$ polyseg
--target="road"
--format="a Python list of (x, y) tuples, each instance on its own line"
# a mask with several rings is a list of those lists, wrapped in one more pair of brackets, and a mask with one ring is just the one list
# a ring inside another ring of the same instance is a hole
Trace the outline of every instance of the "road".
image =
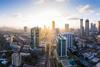
[(56, 67), (55, 64), (53, 57), (51, 54), (50, 47), (48, 47), (47, 50), (46, 54), (46, 58), (45, 67)]

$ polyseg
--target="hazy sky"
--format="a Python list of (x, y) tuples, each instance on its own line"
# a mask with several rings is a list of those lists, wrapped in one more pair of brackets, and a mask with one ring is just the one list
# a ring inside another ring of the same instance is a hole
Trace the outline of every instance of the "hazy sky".
[(55, 27), (61, 27), (63, 28), (65, 23), (69, 23), (70, 25), (70, 27), (74, 27), (75, 28), (79, 27), (79, 18), (83, 18), (86, 19), (86, 18), (90, 19), (90, 22), (98, 22), (96, 21), (100, 20), (100, 0), (0, 0), (0, 26), (4, 26), (13, 27), (22, 28), (24, 26), (32, 27), (37, 26), (41, 26), (45, 25), (49, 26), (51, 25), (51, 21), (54, 20), (56, 21), (56, 25), (58, 25)]

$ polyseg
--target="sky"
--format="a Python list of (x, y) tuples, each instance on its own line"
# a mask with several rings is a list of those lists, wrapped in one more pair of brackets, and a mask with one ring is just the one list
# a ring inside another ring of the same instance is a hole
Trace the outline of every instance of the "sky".
[(88, 19), (91, 21), (89, 22), (98, 23), (96, 22), (100, 20), (100, 0), (0, 0), (0, 27), (7, 26), (7, 27), (22, 28), (25, 26), (29, 27), (30, 28), (36, 26), (38, 26), (43, 27), (44, 25), (49, 26), (51, 26), (51, 23), (54, 19), (56, 23), (56, 27), (64, 28), (64, 24), (67, 23), (71, 26), (69, 27), (78, 28), (79, 28), (79, 19), (83, 18), (84, 20), (84, 22), (87, 18)]

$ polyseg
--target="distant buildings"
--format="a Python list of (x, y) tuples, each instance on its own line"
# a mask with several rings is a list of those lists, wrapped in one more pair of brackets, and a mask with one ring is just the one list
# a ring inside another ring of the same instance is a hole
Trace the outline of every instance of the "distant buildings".
[(100, 36), (100, 21), (98, 21), (98, 33)]
[(65, 24), (65, 32), (69, 32), (69, 24)]
[(85, 24), (85, 35), (88, 36), (89, 36), (89, 21), (90, 20), (86, 19)]
[(60, 29), (58, 28), (55, 29), (55, 33), (57, 36), (60, 32)]
[(31, 29), (31, 47), (33, 48), (37, 48), (39, 45), (39, 39), (40, 35), (39, 37), (40, 29), (41, 28), (35, 27)]
[(100, 20), (98, 23), (98, 31), (96, 25), (95, 23), (91, 23), (91, 25), (90, 27), (89, 20), (87, 18), (85, 21), (85, 28), (83, 24), (83, 19), (80, 19), (80, 34), (81, 38), (83, 36), (89, 37), (87, 36), (94, 36), (98, 33), (99, 35), (100, 27)]
[(27, 32), (27, 26), (24, 27), (24, 32)]
[(60, 31), (60, 29), (59, 28), (55, 28), (54, 32), (53, 36), (54, 34), (54, 43), (56, 43), (56, 41), (55, 41), (57, 36), (59, 35)]
[(96, 25), (97, 24), (91, 23), (90, 34), (91, 35), (93, 36), (97, 34), (97, 30)]
[(52, 21), (52, 30), (56, 29), (55, 28), (55, 21)]
[(84, 28), (83, 23), (83, 19), (80, 19), (80, 36), (83, 36), (84, 34)]

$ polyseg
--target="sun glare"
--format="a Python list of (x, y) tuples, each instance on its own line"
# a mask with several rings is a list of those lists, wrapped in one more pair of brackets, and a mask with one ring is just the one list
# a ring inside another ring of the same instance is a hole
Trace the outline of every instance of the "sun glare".
[(44, 18), (54, 18), (62, 16), (61, 15), (61, 13), (59, 11), (55, 10), (44, 10), (46, 11), (42, 11), (39, 15)]
[[(59, 21), (59, 19), (62, 15), (62, 13), (61, 12), (57, 10), (51, 10), (53, 9), (49, 10), (45, 10), (38, 12), (37, 11), (37, 15), (36, 13), (34, 17), (36, 18), (32, 21), (38, 22), (36, 23), (40, 23), (37, 25), (41, 26), (45, 25), (44, 24), (48, 26), (50, 26), (52, 20)], [(33, 22), (33, 24), (34, 24), (34, 23)]]

